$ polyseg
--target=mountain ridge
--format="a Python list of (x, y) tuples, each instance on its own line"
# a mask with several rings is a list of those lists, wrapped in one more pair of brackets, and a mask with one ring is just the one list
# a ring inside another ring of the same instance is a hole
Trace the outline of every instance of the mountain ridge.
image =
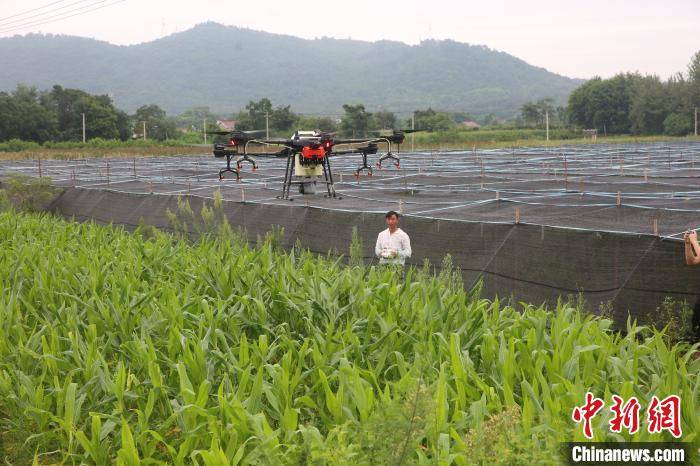
[(0, 39), (0, 62), (8, 64), (0, 73), (0, 90), (10, 91), (19, 83), (46, 89), (56, 84), (112, 96), (117, 106), (131, 112), (141, 105), (155, 103), (170, 113), (177, 113), (196, 106), (208, 106), (215, 112), (232, 113), (245, 106), (248, 101), (268, 96), (275, 105), (291, 105), (294, 110), (303, 113), (339, 114), (344, 103), (363, 103), (371, 110), (384, 109), (401, 113), (428, 107), (443, 110), (464, 111), (474, 115), (494, 114), (501, 117), (514, 116), (524, 102), (550, 97), (563, 104), (570, 92), (584, 81), (559, 75), (483, 45), (472, 45), (450, 40), (425, 40), (413, 45), (387, 40), (373, 42), (323, 37), (307, 39), (208, 22), (156, 40), (130, 45), (121, 45), (77, 36), (31, 34)]

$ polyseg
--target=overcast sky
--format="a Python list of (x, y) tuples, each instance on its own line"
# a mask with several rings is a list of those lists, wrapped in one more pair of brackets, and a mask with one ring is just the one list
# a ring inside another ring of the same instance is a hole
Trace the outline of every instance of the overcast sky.
[[(569, 77), (588, 78), (596, 75), (607, 77), (623, 71), (637, 71), (666, 78), (679, 71), (685, 72), (692, 55), (700, 49), (700, 0), (504, 0), (458, 1), (436, 0), (389, 2), (366, 0), (339, 2), (308, 0), (279, 1), (257, 0), (246, 2), (215, 0), (183, 1), (145, 0), (0, 0), (0, 37), (36, 32), (84, 36), (124, 45), (150, 41), (191, 27), (205, 21), (309, 38), (325, 36), (373, 41), (386, 39), (415, 44), (426, 38), (449, 39), (472, 44), (479, 44), (514, 55), (532, 64)], [(76, 15), (61, 20), (61, 16)]]

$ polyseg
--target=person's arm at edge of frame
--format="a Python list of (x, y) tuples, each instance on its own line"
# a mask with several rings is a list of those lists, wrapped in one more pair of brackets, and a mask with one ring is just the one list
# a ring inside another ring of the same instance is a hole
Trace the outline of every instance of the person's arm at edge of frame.
[(684, 234), (685, 252), (685, 259), (687, 265), (696, 265), (700, 264), (700, 244), (698, 244), (697, 235), (696, 231), (692, 231)]

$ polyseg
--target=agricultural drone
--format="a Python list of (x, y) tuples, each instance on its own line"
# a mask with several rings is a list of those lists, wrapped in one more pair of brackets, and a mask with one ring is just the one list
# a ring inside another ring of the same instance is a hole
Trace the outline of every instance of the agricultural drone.
[[(386, 130), (371, 132), (371, 136), (364, 138), (337, 138), (334, 133), (315, 131), (297, 131), (289, 138), (261, 138), (257, 136), (262, 131), (215, 131), (207, 133), (228, 137), (226, 143), (214, 143), (213, 153), (215, 157), (226, 157), (226, 167), (219, 171), (219, 179), (223, 181), (225, 173), (233, 173), (239, 181), (243, 163), (250, 163), (254, 172), (259, 167), (248, 151), (249, 145), (257, 145), (280, 148), (269, 152), (256, 152), (254, 157), (274, 157), (286, 159), (286, 165), (282, 193), (278, 198), (290, 200), (290, 191), (293, 184), (299, 185), (299, 194), (315, 194), (317, 181), (326, 185), (327, 197), (336, 198), (330, 162), (331, 157), (344, 155), (359, 154), (362, 158), (362, 163), (355, 171), (355, 176), (359, 177), (361, 172), (366, 170), (368, 175), (372, 175), (373, 169), (368, 163), (368, 155), (377, 154), (380, 145), (386, 144), (386, 152), (378, 158), (377, 167), (382, 169), (382, 161), (391, 160), (398, 169), (400, 166), (399, 149), (405, 138), (405, 134), (414, 130)], [(337, 146), (347, 146), (341, 150)], [(235, 161), (235, 169), (231, 164)]]

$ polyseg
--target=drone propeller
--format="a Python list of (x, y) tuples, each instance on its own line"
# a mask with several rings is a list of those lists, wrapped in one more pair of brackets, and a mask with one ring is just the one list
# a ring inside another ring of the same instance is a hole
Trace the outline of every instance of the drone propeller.
[(420, 131), (423, 131), (419, 129), (382, 129), (380, 130), (375, 130), (367, 131), (371, 134), (386, 135), (395, 135), (405, 133), (403, 134), (408, 134)]
[(228, 131), (224, 130), (221, 130), (217, 131), (209, 131), (205, 133), (207, 134), (220, 135), (239, 134), (246, 135), (250, 135), (261, 134), (266, 132), (266, 130), (252, 130), (246, 131), (234, 130)]

